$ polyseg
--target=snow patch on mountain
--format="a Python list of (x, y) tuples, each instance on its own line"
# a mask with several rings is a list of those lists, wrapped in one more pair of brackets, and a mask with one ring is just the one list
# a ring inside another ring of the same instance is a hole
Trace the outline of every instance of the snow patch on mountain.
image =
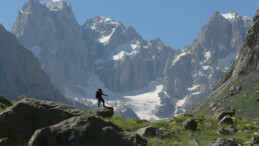
[(222, 14), (223, 17), (229, 20), (235, 19), (237, 16), (237, 14), (233, 12), (228, 13)]
[(175, 114), (176, 115), (180, 112), (182, 111), (185, 112), (185, 108), (184, 110), (182, 106), (187, 102), (187, 97), (189, 96), (186, 96), (182, 99), (177, 101), (176, 104), (176, 105), (175, 109), (176, 107), (174, 115)]
[(207, 53), (206, 51), (204, 55), (205, 57), (206, 58), (204, 62), (207, 62), (211, 57), (211, 51), (207, 51)]
[(186, 54), (188, 53), (184, 52), (180, 54), (175, 58), (175, 59), (172, 64), (173, 67), (177, 61), (178, 62), (179, 61), (181, 57), (188, 55)]
[(112, 61), (123, 60), (125, 56), (130, 56), (138, 53), (138, 51), (136, 49), (141, 47), (141, 43), (139, 41), (133, 40), (129, 42), (119, 46), (113, 50), (111, 54), (108, 58), (109, 61), (114, 60)]
[[(161, 81), (152, 81), (149, 85), (147, 89), (151, 91), (147, 92), (143, 92), (135, 95), (136, 94), (127, 95), (123, 96), (127, 99), (129, 99), (128, 104), (128, 105), (137, 115), (139, 117), (142, 119), (153, 120), (160, 120), (160, 118), (155, 115), (155, 112), (160, 104), (161, 106), (161, 101), (159, 95), (163, 88), (163, 86), (161, 83)], [(156, 90), (153, 90), (154, 89)]]
[(192, 91), (197, 89), (200, 85), (193, 85), (192, 87), (188, 88), (188, 91)]
[(110, 39), (114, 32), (115, 32), (116, 28), (113, 28), (112, 32), (108, 35), (106, 36), (101, 36), (103, 37), (99, 38), (99, 42), (100, 42), (104, 45), (110, 44), (109, 43)]

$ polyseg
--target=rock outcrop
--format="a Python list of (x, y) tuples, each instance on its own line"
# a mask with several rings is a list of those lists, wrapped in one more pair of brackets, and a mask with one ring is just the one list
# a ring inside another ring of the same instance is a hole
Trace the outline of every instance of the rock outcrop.
[(114, 112), (114, 108), (112, 107), (101, 107), (103, 108), (98, 108), (93, 111), (93, 114), (96, 116), (98, 116), (106, 118), (111, 118), (113, 116)]
[(218, 120), (220, 120), (227, 115), (229, 115), (231, 117), (235, 115), (235, 109), (232, 107), (221, 107), (219, 108), (218, 108), (214, 114), (214, 116), (213, 117)]
[(33, 133), (38, 129), (58, 123), (66, 119), (76, 116), (82, 115), (85, 113), (82, 111), (66, 105), (54, 102), (44, 101), (33, 99), (28, 98), (21, 101), (17, 103), (2, 113), (0, 115), (0, 138), (7, 137), (18, 145), (22, 145), (28, 142)]
[(144, 137), (157, 138), (161, 139), (168, 138), (172, 137), (174, 135), (174, 131), (173, 130), (169, 130), (164, 128), (158, 128), (150, 126), (149, 127), (145, 127), (138, 130), (137, 133), (142, 136)]
[(251, 144), (259, 144), (259, 132), (255, 132), (251, 141)]
[(90, 146), (147, 146), (147, 141), (141, 138), (136, 141), (137, 143), (128, 139), (123, 130), (118, 127), (111, 122), (107, 122), (93, 116), (89, 116), (83, 115), (85, 116), (79, 116), (73, 117), (67, 120), (65, 120), (55, 125), (41, 129), (37, 130), (32, 137), (29, 142), (28, 146), (41, 145), (63, 146), (74, 145), (81, 146), (85, 145)]
[(184, 130), (188, 130), (195, 131), (197, 128), (198, 124), (195, 120), (191, 119), (187, 120), (182, 123), (182, 129)]
[(215, 142), (212, 143), (208, 146), (238, 146), (238, 144), (235, 140), (222, 138), (218, 138)]
[(230, 117), (232, 116), (227, 115), (223, 117), (218, 123), (218, 125), (228, 124), (229, 125), (233, 125), (234, 123), (232, 118)]
[(85, 145), (94, 146), (98, 145), (103, 146), (118, 146), (122, 145), (129, 146), (147, 146), (147, 141), (140, 136), (136, 134), (124, 131), (120, 128), (112, 123), (101, 119), (97, 117), (93, 116), (86, 115), (86, 113), (82, 111), (66, 105), (59, 103), (55, 102), (45, 101), (28, 98), (15, 104), (11, 107), (5, 111), (0, 114), (0, 144), (7, 144), (13, 143), (13, 145), (51, 145), (55, 146), (78, 145), (78, 146)]

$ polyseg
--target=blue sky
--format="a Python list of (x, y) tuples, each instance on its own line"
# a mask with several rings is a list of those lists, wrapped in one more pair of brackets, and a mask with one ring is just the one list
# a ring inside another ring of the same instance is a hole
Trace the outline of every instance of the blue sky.
[[(207, 23), (212, 14), (216, 11), (223, 13), (227, 13), (231, 11), (234, 11), (242, 15), (252, 18), (259, 6), (259, 0), (63, 0), (71, 3), (74, 12), (79, 24), (83, 24), (86, 20), (95, 16), (105, 16), (121, 22), (128, 27), (129, 26), (133, 26), (140, 35), (145, 39), (154, 39), (158, 37), (168, 46), (170, 46), (175, 49), (179, 48), (181, 49), (185, 46), (189, 45), (198, 35), (201, 30), (203, 25)], [(21, 9), (26, 0), (0, 0), (0, 22), (5, 26), (7, 30), (10, 30), (20, 9)], [(42, 1), (49, 1), (47, 0), (39, 0)]]

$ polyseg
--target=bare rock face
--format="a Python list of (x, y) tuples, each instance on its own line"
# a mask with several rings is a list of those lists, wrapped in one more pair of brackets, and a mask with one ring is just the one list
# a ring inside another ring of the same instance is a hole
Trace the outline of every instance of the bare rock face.
[[(93, 116), (89, 116), (83, 115), (85, 116), (81, 116), (73, 117), (67, 120), (61, 122), (55, 125), (38, 130), (34, 134), (30, 140), (28, 146), (41, 145), (64, 146), (72, 145), (83, 146), (83, 145), (92, 146), (147, 146), (147, 141), (139, 136), (129, 136), (129, 133), (124, 133), (123, 130), (118, 127), (111, 122), (107, 122)], [(130, 137), (130, 139), (126, 138)]]
[(82, 115), (85, 113), (82, 111), (74, 108), (60, 103), (44, 101), (33, 99), (28, 98), (21, 101), (17, 103), (2, 113), (0, 115), (0, 139), (7, 137), (17, 145), (22, 145), (27, 143), (34, 132), (38, 129), (58, 123), (66, 119), (76, 116)]

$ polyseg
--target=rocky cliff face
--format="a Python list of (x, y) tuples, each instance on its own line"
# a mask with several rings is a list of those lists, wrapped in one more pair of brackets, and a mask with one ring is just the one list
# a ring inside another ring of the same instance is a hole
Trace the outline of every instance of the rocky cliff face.
[(69, 3), (61, 1), (54, 1), (42, 3), (36, 0), (28, 0), (18, 15), (15, 23), (12, 29), (12, 33), (16, 35), (20, 42), (30, 49), (40, 61), (42, 69), (46, 71), (51, 77), (52, 83), (64, 92), (62, 93), (74, 93), (78, 95), (84, 96), (88, 95), (83, 88), (87, 88), (87, 81), (90, 74), (97, 74), (108, 89), (114, 92), (123, 92), (130, 91), (144, 87), (151, 81), (161, 76), (168, 57), (174, 51), (170, 48), (165, 46), (159, 39), (151, 41), (144, 41), (138, 33), (131, 27), (127, 28), (122, 24), (109, 18), (99, 16), (88, 20), (81, 28), (76, 21)]
[(23, 95), (24, 94), (30, 97), (36, 97), (40, 99), (59, 101), (64, 101), (63, 95), (56, 89), (51, 85), (49, 76), (41, 70), (38, 60), (34, 57), (32, 53), (22, 46), (18, 41), (15, 36), (6, 31), (2, 25), (0, 25), (0, 76), (1, 74), (0, 83), (0, 95), (5, 96), (12, 100), (17, 100), (17, 96)]
[(217, 86), (218, 87), (224, 83), (232, 77), (236, 76), (238, 74), (248, 74), (255, 71), (259, 70), (259, 44), (258, 46), (259, 38), (259, 34), (258, 36), (259, 29), (258, 24), (259, 26), (259, 12), (258, 10), (256, 14), (254, 17), (252, 25), (249, 29), (241, 52), (236, 62), (233, 64), (232, 65), (224, 75), (219, 82)]
[[(231, 65), (238, 55), (248, 28), (250, 25), (251, 21), (249, 18), (241, 16), (236, 13), (232, 12), (227, 14), (220, 14), (219, 12), (215, 12), (208, 23), (204, 26), (201, 32), (196, 40), (192, 44), (181, 51), (179, 55), (175, 58), (168, 60), (165, 70), (164, 88), (162, 93), (166, 93), (163, 99), (165, 105), (171, 106), (172, 104), (176, 106), (175, 114), (180, 113), (206, 96), (212, 91), (217, 82), (227, 69)], [(168, 99), (168, 97), (171, 104), (168, 104)]]
[[(225, 73), (218, 83), (214, 91), (208, 96), (203, 100), (193, 107), (191, 108), (190, 112), (194, 113), (205, 112), (209, 113), (214, 109), (223, 106), (231, 106), (235, 108), (237, 112), (236, 111), (236, 116), (242, 118), (246, 117), (247, 118), (258, 118), (258, 102), (257, 104), (259, 86), (258, 88), (259, 79), (258, 68), (259, 61), (258, 57), (259, 57), (259, 13), (259, 9), (255, 15), (251, 26), (249, 29), (243, 45), (242, 49), (238, 58)], [(211, 105), (210, 107), (207, 105)]]
[[(163, 70), (167, 60), (170, 54), (174, 52), (171, 48), (164, 46), (163, 42), (159, 39), (148, 41), (143, 40), (139, 34), (131, 27), (127, 28), (122, 24), (109, 18), (101, 17), (99, 16), (86, 21), (86, 22), (83, 26), (83, 34), (87, 44), (90, 44), (95, 41), (99, 45), (93, 46), (91, 51), (95, 57), (93, 59), (96, 65), (95, 72), (105, 84), (107, 88), (114, 92), (121, 93), (138, 89), (145, 87), (151, 81), (159, 77), (162, 77)], [(88, 41), (92, 39), (91, 43)]]
[(82, 38), (81, 33), (80, 27), (76, 20), (71, 8), (70, 4), (62, 1), (54, 1), (41, 3), (37, 0), (28, 0), (20, 11), (17, 17), (12, 29), (12, 33), (16, 35), (19, 41), (32, 51), (37, 58), (39, 59), (42, 69), (47, 72), (51, 76), (51, 80), (55, 86), (56, 86), (64, 92), (66, 89), (79, 92), (75, 85), (86, 86), (85, 81), (88, 75), (88, 71), (92, 67), (87, 63), (89, 62), (87, 48)]

